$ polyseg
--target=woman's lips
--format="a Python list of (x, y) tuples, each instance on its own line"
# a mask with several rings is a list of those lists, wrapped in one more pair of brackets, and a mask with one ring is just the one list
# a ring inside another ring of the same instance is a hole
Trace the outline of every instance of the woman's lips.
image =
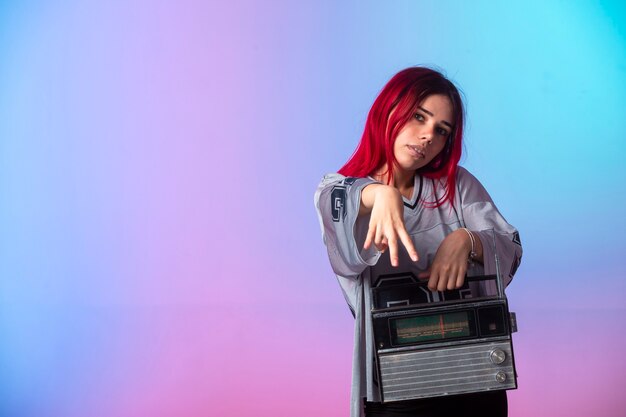
[(414, 145), (407, 145), (407, 147), (412, 155), (417, 158), (424, 158), (425, 156), (424, 152), (418, 147)]

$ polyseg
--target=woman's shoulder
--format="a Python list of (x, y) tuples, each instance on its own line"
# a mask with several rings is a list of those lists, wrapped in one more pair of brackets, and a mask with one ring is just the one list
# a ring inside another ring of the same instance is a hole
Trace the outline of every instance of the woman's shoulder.
[(319, 186), (325, 186), (329, 184), (338, 183), (344, 180), (346, 177), (338, 173), (326, 173), (322, 178), (319, 184)]
[(466, 168), (462, 166), (459, 165), (457, 168), (457, 174), (456, 172), (457, 181), (477, 181), (476, 177)]
[(466, 168), (459, 165), (457, 169), (456, 185), (460, 197), (464, 196), (471, 195), (477, 198), (484, 199), (490, 198), (485, 188), (481, 182)]
[(465, 187), (469, 186), (478, 185), (482, 186), (480, 182), (467, 168), (461, 166), (457, 166), (456, 181), (459, 187)]
[(357, 188), (361, 188), (366, 185), (373, 183), (377, 183), (377, 181), (370, 177), (355, 177), (345, 176), (341, 174), (337, 173), (328, 173), (323, 177), (318, 186), (318, 188), (322, 188), (330, 186), (330, 185), (335, 186), (337, 185), (342, 186), (356, 186)]

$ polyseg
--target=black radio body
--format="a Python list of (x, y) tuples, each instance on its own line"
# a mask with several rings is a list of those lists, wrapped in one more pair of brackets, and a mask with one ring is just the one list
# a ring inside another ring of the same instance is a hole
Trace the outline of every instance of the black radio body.
[[(382, 279), (372, 291), (373, 303), (372, 317), (375, 343), (378, 378), (382, 401), (386, 402), (516, 388), (517, 384), (511, 335), (516, 329), (515, 314), (509, 312), (507, 301), (497, 277), (493, 275), (467, 278), (464, 288), (459, 291), (447, 291), (439, 293), (431, 293), (424, 282), (411, 277)], [(471, 283), (494, 280), (498, 289), (497, 294), (461, 299), (462, 294), (469, 295)]]

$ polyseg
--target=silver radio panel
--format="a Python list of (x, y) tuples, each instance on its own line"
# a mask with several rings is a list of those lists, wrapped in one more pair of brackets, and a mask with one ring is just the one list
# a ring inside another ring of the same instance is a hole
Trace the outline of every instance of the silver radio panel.
[(476, 392), (488, 390), (515, 389), (516, 385), (515, 372), (512, 359), (512, 349), (510, 341), (492, 342), (418, 350), (403, 352), (380, 352), (379, 358), (381, 383), (385, 402)]

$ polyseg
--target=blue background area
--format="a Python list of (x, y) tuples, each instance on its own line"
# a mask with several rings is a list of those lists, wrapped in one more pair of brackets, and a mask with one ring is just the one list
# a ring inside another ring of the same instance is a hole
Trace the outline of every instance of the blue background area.
[(481, 180), (508, 221), (521, 231), (524, 261), (507, 293), (521, 330), (514, 336), (520, 388), (509, 394), (510, 416), (620, 416), (626, 403), (619, 389), (626, 371), (625, 279), (626, 133), (626, 7), (622, 2), (513, 1), (271, 2), (68, 2), (0, 2), (0, 387), (0, 415), (13, 417), (278, 415), (345, 416), (348, 411), (353, 322), (328, 264), (312, 202), (314, 189), (324, 173), (336, 171), (352, 153), (360, 137), (368, 109), (385, 82), (398, 71), (414, 64), (440, 67), (465, 93), (468, 119), (463, 165)]

